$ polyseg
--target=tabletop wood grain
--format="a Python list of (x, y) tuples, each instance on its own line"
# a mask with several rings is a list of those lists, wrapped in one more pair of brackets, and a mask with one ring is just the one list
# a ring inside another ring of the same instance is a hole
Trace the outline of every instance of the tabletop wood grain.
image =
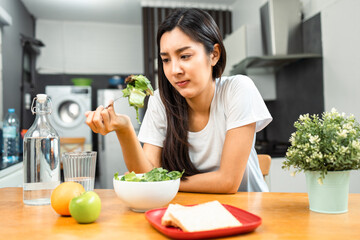
[[(100, 196), (102, 203), (102, 211), (96, 222), (89, 224), (79, 224), (71, 217), (60, 217), (49, 205), (43, 206), (27, 206), (22, 203), (22, 188), (1, 188), (0, 193), (0, 239), (80, 239), (122, 239), (126, 240), (143, 239), (168, 239), (152, 227), (147, 221), (143, 213), (135, 213), (128, 209), (116, 196), (114, 190), (95, 190)], [(311, 239), (360, 239), (360, 194), (349, 194), (349, 209), (347, 213), (339, 214), (323, 214), (309, 211), (308, 198), (306, 193), (252, 193), (222, 194), (205, 194), (185, 193), (179, 192), (171, 203), (188, 204), (196, 204), (218, 199), (222, 203), (232, 205), (262, 217), (262, 223), (254, 232), (230, 237), (225, 239)]]

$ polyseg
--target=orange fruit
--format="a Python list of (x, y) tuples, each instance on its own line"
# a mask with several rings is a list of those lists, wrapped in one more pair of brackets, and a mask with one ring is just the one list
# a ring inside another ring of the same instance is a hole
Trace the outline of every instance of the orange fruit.
[(70, 216), (69, 205), (70, 202), (73, 198), (78, 196), (85, 191), (84, 187), (79, 183), (73, 182), (64, 182), (57, 186), (53, 191), (51, 195), (51, 205), (54, 210), (59, 214), (65, 216)]

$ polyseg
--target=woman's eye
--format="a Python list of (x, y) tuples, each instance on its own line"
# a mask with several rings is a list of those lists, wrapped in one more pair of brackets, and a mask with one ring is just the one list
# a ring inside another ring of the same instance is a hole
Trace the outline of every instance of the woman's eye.
[(182, 55), (181, 58), (183, 59), (187, 59), (191, 57), (191, 55)]
[(163, 57), (162, 62), (165, 63), (169, 62), (169, 59), (165, 58), (164, 59)]

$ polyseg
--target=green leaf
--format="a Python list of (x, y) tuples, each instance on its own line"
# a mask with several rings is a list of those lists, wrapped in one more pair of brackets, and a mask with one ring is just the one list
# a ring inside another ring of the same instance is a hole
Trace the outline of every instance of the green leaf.
[(130, 96), (130, 88), (132, 87), (129, 87), (122, 90), (123, 94), (123, 97), (127, 97)]
[(153, 93), (153, 89), (150, 82), (145, 76), (141, 75), (136, 75), (131, 78), (135, 80), (135, 88), (141, 91), (145, 91), (146, 93), (146, 95), (152, 95)]
[(135, 173), (136, 172), (131, 171), (133, 172), (124, 175), (125, 182), (126, 181), (139, 182), (140, 180), (141, 179), (137, 177)]
[(182, 177), (182, 176), (185, 171), (184, 169), (182, 172), (177, 171), (173, 171), (169, 172), (169, 171), (160, 167), (161, 168), (155, 168), (148, 172), (143, 174), (139, 179), (134, 172), (129, 173), (123, 176), (122, 180), (126, 181), (139, 182), (155, 182), (160, 181), (175, 180)]
[(114, 175), (115, 180), (119, 180), (119, 176), (117, 175), (119, 175), (117, 171)]
[(140, 125), (141, 123), (139, 119), (139, 108), (143, 108), (144, 104), (145, 97), (148, 95), (153, 95), (153, 89), (151, 85), (151, 83), (145, 76), (141, 75), (132, 75), (128, 77), (133, 81), (128, 82), (127, 86), (126, 88), (122, 90), (123, 94), (123, 97), (128, 97), (129, 105), (135, 107), (137, 119), (139, 123)]
[(138, 108), (142, 108), (144, 105), (144, 101), (146, 94), (139, 90), (135, 88), (133, 88), (130, 90), (129, 103), (130, 105)]

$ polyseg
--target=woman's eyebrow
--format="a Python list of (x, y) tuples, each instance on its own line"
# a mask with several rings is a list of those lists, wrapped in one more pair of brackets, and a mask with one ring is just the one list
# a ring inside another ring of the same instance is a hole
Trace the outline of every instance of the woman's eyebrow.
[[(185, 50), (191, 48), (190, 46), (187, 46), (180, 48), (175, 51), (177, 54), (180, 53)], [(165, 56), (170, 55), (166, 52), (160, 52), (161, 57), (162, 56)]]

